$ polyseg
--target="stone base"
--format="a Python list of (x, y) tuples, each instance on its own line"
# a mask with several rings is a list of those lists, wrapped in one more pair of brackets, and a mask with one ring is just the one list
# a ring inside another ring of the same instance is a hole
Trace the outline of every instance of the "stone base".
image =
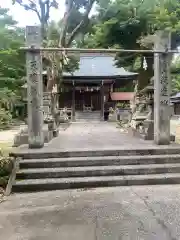
[(26, 133), (17, 133), (15, 137), (14, 136), (14, 140), (13, 147), (19, 147), (21, 145), (29, 143), (28, 142), (28, 134)]
[[(128, 132), (131, 136), (140, 138), (144, 140), (154, 140), (154, 134), (152, 132), (149, 134), (140, 134), (138, 130), (137, 132), (137, 130), (133, 128), (129, 128), (128, 131)], [(170, 136), (170, 140), (171, 142), (175, 142), (175, 136), (171, 134)]]
[[(18, 147), (25, 144), (28, 144), (28, 126), (26, 126), (24, 127), (22, 128), (24, 129), (20, 129), (19, 133), (17, 133), (14, 139), (14, 142), (13, 147)], [(44, 142), (46, 143), (50, 142), (53, 138), (53, 131), (48, 130), (48, 124), (44, 124), (43, 128), (44, 138)]]
[[(109, 114), (109, 116), (108, 121), (111, 122), (116, 122), (117, 120), (117, 114), (115, 113), (111, 114)], [(103, 120), (104, 120), (104, 119), (103, 118)]]
[(131, 127), (128, 128), (128, 134), (129, 132), (130, 136), (139, 138), (143, 138), (144, 140), (144, 136), (139, 133), (140, 132), (135, 129)]
[(53, 131), (51, 130), (49, 130), (48, 124), (44, 124), (43, 129), (44, 138), (44, 142), (46, 143), (50, 142), (53, 138)]

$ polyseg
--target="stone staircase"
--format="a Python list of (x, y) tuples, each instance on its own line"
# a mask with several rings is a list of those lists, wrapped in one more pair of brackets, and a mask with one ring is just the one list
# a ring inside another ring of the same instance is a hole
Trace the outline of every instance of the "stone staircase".
[(87, 112), (89, 111), (84, 112), (82, 111), (80, 112), (76, 112), (76, 122), (96, 122), (100, 121), (100, 113), (99, 111), (95, 111)]
[(143, 185), (166, 184), (176, 184), (180, 183), (180, 151), (179, 147), (159, 148), (137, 149), (106, 150), (86, 151), (70, 151), (66, 152), (48, 151), (21, 152), (13, 155), (20, 158), (19, 166), (19, 170), (16, 175), (16, 180), (13, 185), (12, 192), (26, 192), (52, 190), (79, 188), (92, 188), (99, 187), (120, 186)]

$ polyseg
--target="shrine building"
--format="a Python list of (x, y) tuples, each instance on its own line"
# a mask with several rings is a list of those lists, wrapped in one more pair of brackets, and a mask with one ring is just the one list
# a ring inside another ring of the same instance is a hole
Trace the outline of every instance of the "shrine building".
[(59, 94), (59, 108), (67, 108), (72, 110), (72, 120), (76, 120), (76, 112), (99, 112), (99, 117), (102, 121), (104, 118), (104, 113), (113, 100), (111, 97), (113, 92), (122, 92), (122, 88), (129, 86), (133, 84), (133, 80), (136, 80), (138, 74), (133, 72), (129, 72), (122, 68), (118, 68), (115, 66), (114, 55), (110, 54), (85, 54), (81, 54), (80, 57), (79, 69), (72, 73), (63, 73), (63, 80)]

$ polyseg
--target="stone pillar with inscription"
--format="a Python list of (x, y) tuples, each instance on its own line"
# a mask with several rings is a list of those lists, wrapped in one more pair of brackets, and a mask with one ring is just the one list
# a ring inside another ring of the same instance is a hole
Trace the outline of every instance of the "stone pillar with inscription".
[(170, 61), (171, 55), (167, 53), (170, 48), (171, 44), (171, 36), (169, 32), (167, 31), (158, 31), (156, 35), (155, 40), (154, 50), (157, 51), (164, 51), (164, 53), (155, 53), (154, 56), (154, 140), (156, 144), (161, 145), (166, 145), (170, 144), (170, 93), (171, 89), (170, 82)]
[[(44, 146), (43, 123), (43, 94), (42, 71), (42, 58), (40, 52), (41, 51), (32, 52), (34, 51), (28, 51), (26, 54), (27, 76), (27, 84), (28, 106), (28, 140), (29, 148), (41, 148)], [(41, 45), (41, 28), (37, 26), (27, 26), (26, 29), (26, 46), (30, 48), (39, 48)]]

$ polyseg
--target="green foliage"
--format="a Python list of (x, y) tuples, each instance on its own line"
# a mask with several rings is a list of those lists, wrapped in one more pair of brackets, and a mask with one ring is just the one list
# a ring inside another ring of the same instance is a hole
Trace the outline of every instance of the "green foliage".
[(173, 61), (171, 65), (171, 81), (172, 87), (171, 85), (172, 93), (174, 94), (180, 92), (180, 58), (178, 55)]
[(1, 146), (0, 144), (0, 187), (1, 187), (5, 188), (8, 182), (8, 180), (13, 168), (13, 158), (8, 157), (5, 153), (4, 155), (4, 151), (2, 151)]
[[(72, 54), (67, 56), (66, 54), (61, 57), (62, 56), (58, 54), (54, 54), (54, 55), (55, 57), (52, 56), (53, 54), (48, 54), (47, 58), (46, 59), (46, 66), (49, 66), (54, 60), (56, 63), (57, 69), (61, 69), (61, 64), (63, 64), (63, 71), (66, 72), (74, 72), (78, 67), (79, 59), (80, 58)], [(44, 41), (44, 44), (49, 47), (58, 47), (59, 45), (60, 33), (59, 29), (61, 26), (61, 21), (58, 22), (52, 21), (49, 24), (47, 34), (47, 40)], [(48, 58), (50, 61), (52, 58), (52, 61), (48, 62)]]
[[(150, 31), (150, 26), (149, 22), (151, 18), (151, 15), (153, 7), (152, 3), (150, 4), (148, 0), (143, 1), (129, 0), (116, 0), (111, 2), (107, 0), (107, 7), (105, 7), (104, 2), (101, 2), (99, 7), (100, 9), (100, 13), (98, 13), (96, 17), (99, 19), (99, 23), (94, 26), (94, 33), (86, 39), (86, 45), (92, 47), (101, 47), (106, 48), (113, 47), (117, 48), (134, 49), (139, 49), (142, 47), (138, 41), (142, 36), (146, 36)], [(134, 54), (122, 53), (116, 56), (117, 61), (117, 65), (127, 67), (132, 69), (137, 57), (141, 56), (141, 54)], [(107, 10), (102, 13), (102, 3), (103, 5), (103, 9)]]
[(24, 29), (18, 28), (16, 25), (16, 23), (10, 15), (8, 15), (8, 9), (4, 9), (0, 8), (0, 40), (1, 38), (0, 45), (0, 106), (1, 110), (0, 117), (0, 128), (9, 126), (7, 125), (11, 123), (12, 118), (11, 113), (15, 104), (19, 101), (21, 94), (21, 87), (24, 82), (22, 78), (25, 74), (25, 58), (24, 53), (19, 51), (19, 49), (24, 43)]
[[(0, 79), (1, 79), (0, 83), (0, 87), (3, 87), (3, 79), (4, 81), (6, 77), (10, 83), (10, 79), (14, 79), (18, 80), (24, 76), (25, 72), (25, 65), (24, 67), (25, 58), (24, 53), (20, 52), (19, 49), (24, 43), (24, 29), (17, 28), (15, 24), (17, 23), (8, 15), (8, 10), (6, 9), (2, 10), (1, 8), (0, 15), (0, 40), (1, 38), (0, 47)], [(17, 87), (16, 85), (15, 88)]]
[(173, 75), (172, 82), (172, 93), (176, 93), (180, 92), (180, 76), (179, 75), (175, 75), (174, 77)]
[(171, 84), (172, 94), (175, 94), (180, 92), (180, 57), (178, 56), (176, 56), (173, 60), (171, 66)]
[(123, 87), (119, 88), (115, 88), (114, 91), (115, 92), (133, 92), (134, 90), (134, 86), (132, 84), (130, 85), (130, 84)]
[[(150, 46), (148, 45), (142, 44), (142, 40), (146, 38), (155, 33), (156, 30), (167, 29), (173, 32), (179, 32), (180, 20), (180, 2), (173, 0), (164, 0), (162, 5), (161, 1), (154, 0), (152, 1), (146, 0), (120, 0), (110, 1), (106, 0), (105, 2), (101, 0), (97, 10), (99, 11), (95, 18), (98, 19), (98, 23), (94, 27), (94, 34), (88, 37), (86, 43), (88, 47), (89, 41), (91, 46), (102, 47), (106, 48), (115, 46), (120, 48), (131, 49), (139, 49)], [(121, 54), (121, 61), (123, 57), (124, 62), (128, 62), (130, 66), (130, 64), (134, 64), (137, 54)], [(151, 44), (152, 43), (153, 39), (150, 39)]]
[(0, 156), (0, 177), (8, 176), (11, 172), (12, 170), (13, 165), (12, 163), (12, 159), (8, 157)]
[(80, 60), (78, 56), (73, 55), (69, 55), (66, 62), (66, 60), (64, 60), (64, 72), (67, 72), (72, 73), (79, 68), (79, 60)]
[(0, 127), (1, 131), (3, 129), (7, 129), (9, 126), (10, 128), (10, 126), (12, 122), (12, 114), (11, 116), (10, 112), (3, 108), (0, 108)]
[(115, 108), (117, 108), (124, 109), (129, 108), (130, 104), (126, 102), (119, 102), (117, 103)]
[(18, 94), (18, 89), (17, 91), (13, 91), (9, 89), (7, 87), (5, 88), (1, 88), (0, 91), (0, 106), (1, 108), (5, 108), (7, 111), (11, 111), (13, 108), (14, 104), (20, 100), (21, 99), (19, 95)]
[[(85, 47), (111, 48), (136, 49), (152, 49), (154, 41), (154, 35), (157, 30), (168, 30), (172, 32), (172, 49), (176, 48), (179, 44), (180, 16), (180, 1), (170, 0), (161, 0), (163, 1), (155, 0), (150, 1), (148, 0), (113, 0), (115, 1), (107, 0), (100, 0), (97, 8), (97, 12), (93, 18), (94, 22), (96, 22), (91, 33), (86, 35), (84, 42)], [(118, 66), (125, 67), (129, 70), (139, 72), (138, 83), (138, 89), (143, 88), (148, 82), (153, 75), (153, 55), (148, 54), (128, 53), (121, 53), (116, 56), (116, 63)], [(145, 57), (147, 64), (147, 70), (143, 70), (143, 61)]]

